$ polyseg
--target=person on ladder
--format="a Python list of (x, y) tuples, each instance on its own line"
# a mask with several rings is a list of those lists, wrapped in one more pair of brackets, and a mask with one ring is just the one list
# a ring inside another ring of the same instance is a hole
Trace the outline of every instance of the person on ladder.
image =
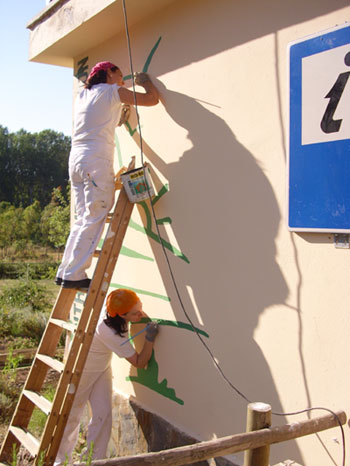
[(72, 453), (78, 438), (80, 422), (85, 407), (88, 401), (92, 412), (92, 416), (88, 426), (87, 439), (87, 446), (82, 456), (82, 460), (87, 457), (91, 446), (93, 460), (106, 458), (107, 448), (111, 433), (112, 423), (112, 378), (111, 361), (113, 352), (120, 357), (124, 358), (137, 368), (144, 368), (152, 356), (154, 341), (158, 333), (158, 324), (154, 322), (149, 322), (146, 327), (144, 344), (141, 352), (137, 353), (127, 338), (129, 322), (139, 322), (142, 317), (147, 317), (142, 308), (142, 304), (138, 296), (133, 291), (126, 289), (118, 289), (111, 292), (106, 299), (106, 304), (101, 314), (73, 403), (54, 464), (54, 466), (59, 466), (66, 461), (70, 462)]
[[(115, 189), (113, 161), (114, 151), (114, 136), (115, 128), (120, 120), (122, 111), (122, 104), (134, 105), (134, 92), (125, 88), (121, 70), (111, 62), (105, 61), (96, 64), (92, 69), (82, 90), (78, 95), (75, 103), (74, 122), (71, 151), (69, 158), (69, 176), (75, 203), (76, 219), (68, 238), (62, 260), (56, 275), (55, 283), (63, 288), (78, 289), (88, 289), (91, 281), (87, 276), (86, 271), (90, 266), (94, 252), (101, 236), (107, 216), (114, 203), (114, 195)], [(135, 92), (137, 105), (146, 106), (155, 106), (159, 101), (158, 91), (146, 73), (137, 73), (134, 82), (145, 89), (145, 93)]]

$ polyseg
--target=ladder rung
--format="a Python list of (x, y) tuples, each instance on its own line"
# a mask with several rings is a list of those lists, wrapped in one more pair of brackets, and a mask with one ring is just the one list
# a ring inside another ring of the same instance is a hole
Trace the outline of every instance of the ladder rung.
[(27, 450), (28, 450), (32, 457), (34, 457), (38, 454), (39, 450), (39, 441), (29, 432), (19, 427), (14, 426), (10, 426), (9, 430), (11, 431), (11, 432)]
[(113, 213), (109, 213), (107, 216), (106, 221), (106, 223), (110, 223), (113, 215)]
[(62, 328), (74, 333), (76, 329), (76, 326), (73, 324), (60, 319), (51, 318), (49, 321), (51, 323)]
[(58, 372), (63, 372), (64, 368), (64, 364), (56, 359), (53, 358), (49, 356), (41, 354), (37, 354), (36, 358), (43, 362), (45, 364)]
[(23, 395), (39, 408), (42, 411), (47, 415), (51, 412), (52, 405), (53, 404), (46, 399), (46, 398), (39, 394), (33, 391), (27, 390), (23, 390)]
[(93, 254), (94, 257), (99, 257), (101, 253), (101, 250), (95, 250), (95, 252)]

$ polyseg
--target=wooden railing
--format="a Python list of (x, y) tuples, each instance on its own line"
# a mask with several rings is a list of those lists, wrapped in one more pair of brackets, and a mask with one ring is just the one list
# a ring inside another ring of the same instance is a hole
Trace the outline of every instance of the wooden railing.
[[(302, 421), (298, 421), (278, 427), (268, 427), (271, 422), (271, 407), (263, 403), (252, 403), (248, 405), (247, 428), (248, 432), (233, 435), (222, 438), (162, 451), (130, 456), (93, 461), (90, 466), (181, 466), (212, 458), (245, 451), (244, 466), (269, 466), (269, 449), (271, 444), (283, 442), (319, 432), (345, 424), (347, 419), (344, 411), (336, 411), (335, 415), (329, 414)], [(82, 466), (86, 463), (78, 463), (74, 466)]]

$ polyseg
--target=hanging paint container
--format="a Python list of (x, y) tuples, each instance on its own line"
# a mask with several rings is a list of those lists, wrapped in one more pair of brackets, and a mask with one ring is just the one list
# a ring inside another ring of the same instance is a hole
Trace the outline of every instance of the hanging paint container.
[(122, 182), (131, 203), (139, 202), (155, 195), (150, 174), (149, 167), (143, 167), (134, 169), (122, 174), (121, 176)]

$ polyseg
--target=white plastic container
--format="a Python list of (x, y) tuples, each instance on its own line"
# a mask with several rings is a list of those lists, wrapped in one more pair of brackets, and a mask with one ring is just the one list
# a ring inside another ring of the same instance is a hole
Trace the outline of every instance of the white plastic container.
[(146, 199), (155, 195), (149, 169), (148, 167), (141, 167), (129, 171), (121, 175), (122, 182), (127, 194), (130, 201), (134, 203), (142, 201)]

